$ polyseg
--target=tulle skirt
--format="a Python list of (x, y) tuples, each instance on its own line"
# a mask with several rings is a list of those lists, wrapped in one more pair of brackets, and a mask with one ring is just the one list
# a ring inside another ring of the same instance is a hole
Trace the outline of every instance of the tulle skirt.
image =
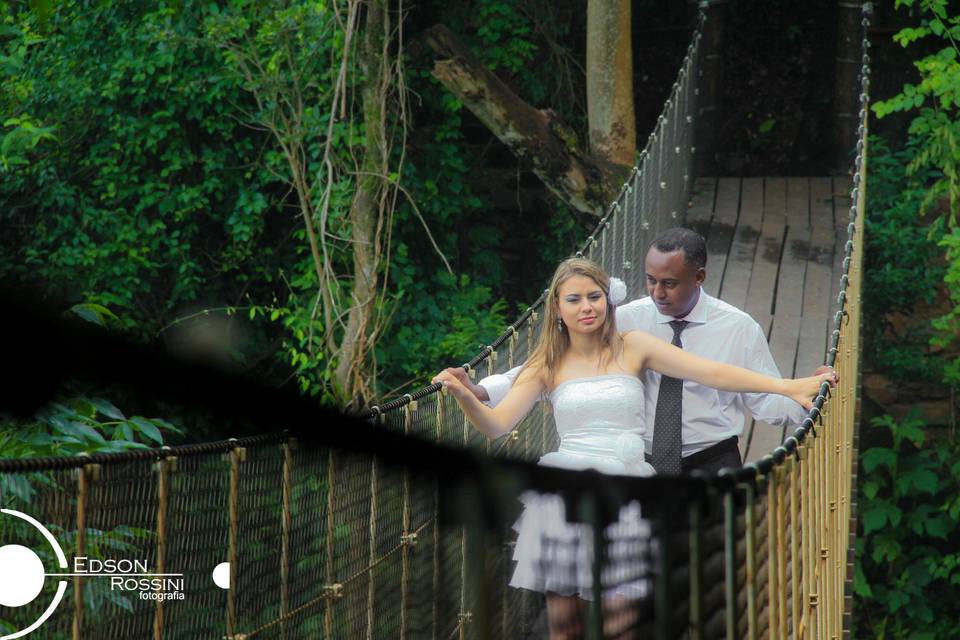
[[(514, 526), (517, 536), (513, 557), (516, 564), (510, 585), (543, 593), (550, 592), (593, 600), (594, 552), (593, 531), (589, 525), (567, 522), (564, 500), (559, 496), (528, 491), (520, 497), (525, 508)], [(602, 598), (620, 597), (639, 600), (649, 593), (650, 552), (651, 538), (649, 522), (641, 518), (639, 503), (631, 502), (620, 509), (619, 520), (604, 528), (605, 555), (600, 575)], [(576, 469), (595, 468), (603, 472), (633, 475), (652, 475), (652, 467), (642, 461), (637, 468), (624, 468), (616, 461), (611, 462), (614, 466), (586, 464), (579, 457), (554, 452), (541, 459), (540, 464)]]

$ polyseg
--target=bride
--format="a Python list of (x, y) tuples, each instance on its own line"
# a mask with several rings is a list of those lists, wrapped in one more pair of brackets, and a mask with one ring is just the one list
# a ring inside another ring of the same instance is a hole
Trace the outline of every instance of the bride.
[[(587, 259), (572, 258), (560, 263), (549, 286), (542, 329), (536, 348), (506, 398), (494, 409), (485, 405), (447, 370), (433, 378), (452, 394), (473, 426), (489, 438), (497, 438), (511, 431), (543, 396), (551, 402), (560, 440), (559, 450), (542, 456), (538, 464), (573, 469), (595, 469), (603, 473), (644, 476), (655, 473), (644, 457), (644, 394), (640, 373), (648, 368), (674, 378), (692, 380), (721, 390), (783, 394), (809, 409), (823, 381), (833, 381), (830, 373), (799, 379), (778, 379), (697, 356), (643, 332), (617, 333), (610, 298), (610, 279), (600, 266)], [(567, 523), (559, 496), (527, 494), (523, 499), (526, 509), (515, 527), (519, 535), (513, 556), (517, 563), (510, 585), (546, 593), (551, 639), (581, 637), (585, 600), (592, 599), (590, 528)], [(621, 509), (620, 520), (606, 529), (610, 565), (601, 576), (605, 632), (623, 638), (636, 619), (610, 613), (631, 610), (627, 603), (647, 595), (643, 567), (632, 548), (650, 534), (635, 505)]]

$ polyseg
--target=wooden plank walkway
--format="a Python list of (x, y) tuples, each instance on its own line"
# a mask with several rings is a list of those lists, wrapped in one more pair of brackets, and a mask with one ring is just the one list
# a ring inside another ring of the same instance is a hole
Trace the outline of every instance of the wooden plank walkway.
[[(706, 291), (751, 314), (766, 332), (772, 353), (782, 376), (808, 375), (825, 361), (828, 340), (836, 310), (848, 218), (850, 178), (813, 177), (765, 178), (697, 178), (685, 222), (707, 238), (708, 257)], [(754, 461), (773, 450), (785, 437), (784, 429), (748, 418), (740, 445), (745, 461)]]

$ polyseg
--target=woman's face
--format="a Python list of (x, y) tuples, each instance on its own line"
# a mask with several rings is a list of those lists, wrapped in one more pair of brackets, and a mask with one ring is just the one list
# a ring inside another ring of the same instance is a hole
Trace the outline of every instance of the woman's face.
[(607, 311), (607, 301), (606, 296), (598, 283), (589, 277), (574, 274), (559, 286), (557, 300), (559, 315), (567, 330), (573, 333), (591, 333), (597, 330), (603, 325)]

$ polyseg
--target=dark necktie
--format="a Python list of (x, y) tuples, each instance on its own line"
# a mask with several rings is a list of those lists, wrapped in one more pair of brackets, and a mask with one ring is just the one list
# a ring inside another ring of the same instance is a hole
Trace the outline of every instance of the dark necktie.
[[(663, 375), (660, 384), (654, 423), (653, 444), (651, 455), (652, 463), (658, 474), (679, 474), (681, 470), (682, 395), (682, 380)], [(672, 344), (682, 349), (680, 337), (688, 322), (681, 320), (674, 320), (669, 322), (674, 332)]]

